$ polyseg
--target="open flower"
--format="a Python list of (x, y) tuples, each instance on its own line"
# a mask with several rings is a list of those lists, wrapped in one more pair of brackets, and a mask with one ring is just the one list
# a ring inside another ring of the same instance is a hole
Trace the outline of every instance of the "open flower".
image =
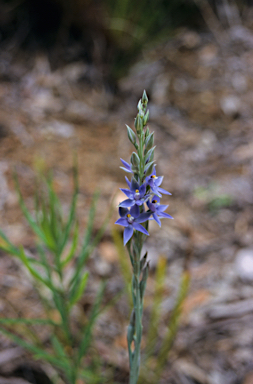
[[(133, 178), (132, 177), (131, 183), (128, 184), (130, 189), (121, 189), (121, 191), (125, 193), (125, 194), (128, 198), (120, 203), (119, 206), (122, 207), (131, 207), (135, 205), (141, 206), (142, 205), (147, 201), (150, 196), (150, 194), (145, 195), (146, 191), (146, 184), (139, 185), (137, 181)], [(127, 181), (129, 180), (126, 177)]]
[(168, 195), (171, 195), (171, 193), (167, 191), (160, 187), (161, 184), (163, 180), (163, 176), (156, 176), (156, 170), (154, 166), (154, 169), (151, 175), (147, 177), (146, 178), (146, 185), (149, 185), (151, 189), (154, 194), (160, 197), (162, 197), (161, 193)]
[(149, 218), (151, 214), (147, 212), (143, 213), (140, 214), (139, 206), (135, 205), (134, 206), (130, 208), (130, 210), (128, 210), (128, 209), (123, 207), (119, 207), (119, 212), (120, 218), (114, 223), (120, 225), (121, 225), (125, 227), (123, 238), (124, 242), (124, 245), (129, 241), (133, 234), (134, 230), (134, 229), (146, 235), (150, 235), (147, 231), (140, 223), (146, 222)]
[(153, 217), (148, 219), (153, 219), (157, 222), (159, 226), (161, 226), (161, 222), (159, 218), (167, 218), (172, 219), (174, 218), (170, 215), (164, 212), (164, 210), (166, 210), (168, 206), (169, 205), (161, 205), (160, 202), (160, 198), (157, 196), (153, 196), (153, 198), (149, 201), (147, 203), (149, 209), (151, 214)]

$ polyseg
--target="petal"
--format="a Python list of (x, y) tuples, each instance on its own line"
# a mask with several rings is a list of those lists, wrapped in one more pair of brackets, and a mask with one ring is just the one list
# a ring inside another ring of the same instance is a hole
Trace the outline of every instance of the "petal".
[(125, 168), (129, 170), (127, 171), (131, 171), (132, 173), (131, 166), (131, 165), (122, 159), (120, 159)]
[(161, 213), (162, 212), (168, 208), (168, 205), (158, 205), (156, 208), (157, 213)]
[(154, 186), (151, 186), (151, 189), (154, 194), (160, 197), (161, 197), (163, 196), (159, 193), (160, 187), (155, 188), (157, 187)]
[(136, 199), (135, 204), (139, 206), (143, 205), (144, 201), (145, 200), (140, 199), (142, 200), (137, 200)]
[(160, 186), (162, 182), (164, 177), (162, 176), (161, 176), (157, 177), (157, 179), (155, 181), (156, 186), (159, 187)]
[(171, 193), (167, 191), (162, 188), (158, 187), (157, 190), (162, 193), (168, 195), (173, 195)]
[(166, 213), (163, 212), (159, 213), (159, 216), (164, 218), (175, 219), (170, 215)]
[(153, 216), (154, 220), (157, 222), (160, 227), (161, 227), (161, 222), (158, 217), (156, 213), (154, 213)]
[(152, 213), (153, 212), (147, 212), (140, 214), (138, 218), (136, 218), (135, 222), (138, 223), (142, 223), (147, 221)]
[(135, 179), (133, 178), (132, 177), (130, 190), (133, 192), (135, 192), (136, 189), (140, 190), (139, 189), (139, 185)]
[(124, 167), (119, 167), (126, 172), (131, 173), (132, 173), (132, 171)]
[(150, 195), (151, 194), (148, 194), (142, 198), (143, 202), (145, 202), (149, 199)]
[(127, 183), (129, 188), (130, 188), (131, 184), (126, 175), (125, 178), (125, 179)]
[(142, 184), (139, 190), (140, 191), (140, 195), (143, 196), (144, 196), (144, 195), (146, 191), (146, 185), (144, 184)]
[(127, 220), (128, 219), (123, 218), (119, 218), (115, 223), (116, 224), (121, 225), (125, 227), (129, 226), (129, 224)]
[(119, 207), (119, 215), (122, 217), (124, 217), (129, 213), (128, 209), (121, 207)]
[(135, 205), (131, 207), (130, 212), (130, 213), (135, 219), (139, 216), (140, 212), (139, 207), (136, 205)]
[(131, 198), (133, 196), (132, 192), (128, 189), (120, 188), (121, 191), (129, 198)]
[(124, 245), (127, 245), (125, 244), (129, 241), (133, 234), (133, 226), (130, 226), (130, 225), (126, 228), (125, 228), (123, 236), (124, 241)]
[(142, 225), (135, 222), (134, 221), (133, 226), (134, 228), (140, 232), (141, 232), (147, 235), (148, 237), (149, 235), (149, 233), (147, 231)]
[(125, 207), (123, 208), (132, 207), (135, 203), (135, 201), (131, 199), (127, 199), (123, 201), (119, 204), (119, 207)]

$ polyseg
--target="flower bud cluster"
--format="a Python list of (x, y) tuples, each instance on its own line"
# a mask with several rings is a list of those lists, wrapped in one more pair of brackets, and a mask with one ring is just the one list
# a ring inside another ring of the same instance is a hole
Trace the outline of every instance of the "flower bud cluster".
[[(135, 230), (149, 236), (148, 230), (147, 220), (154, 220), (161, 226), (160, 218), (167, 218), (174, 219), (170, 215), (164, 212), (169, 205), (161, 205), (160, 200), (162, 194), (171, 195), (171, 193), (160, 187), (163, 180), (163, 176), (157, 176), (154, 161), (154, 133), (150, 133), (147, 124), (149, 117), (149, 112), (147, 109), (148, 100), (145, 90), (138, 104), (138, 113), (134, 123), (135, 127), (136, 133), (127, 125), (127, 130), (128, 138), (135, 148), (137, 152), (132, 153), (129, 163), (121, 159), (123, 165), (122, 169), (128, 173), (132, 174), (131, 182), (126, 176), (126, 181), (129, 189), (120, 189), (126, 194), (127, 198), (119, 204), (119, 213), (120, 217), (115, 223), (125, 227), (124, 234), (124, 245), (130, 240)], [(145, 228), (140, 223), (146, 223)]]

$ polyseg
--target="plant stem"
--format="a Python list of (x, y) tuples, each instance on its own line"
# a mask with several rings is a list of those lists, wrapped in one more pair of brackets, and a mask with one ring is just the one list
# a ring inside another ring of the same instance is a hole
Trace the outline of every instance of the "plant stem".
[(136, 384), (138, 380), (140, 364), (140, 353), (142, 334), (142, 322), (143, 300), (143, 296), (141, 293), (141, 289), (140, 278), (142, 271), (141, 272), (140, 259), (143, 240), (142, 242), (142, 237), (137, 233), (135, 233), (133, 240), (133, 271), (132, 288), (132, 292), (134, 308), (134, 338), (133, 336), (134, 344), (134, 350), (132, 353), (131, 345), (129, 345), (129, 349), (132, 356), (130, 360), (130, 375), (129, 384)]

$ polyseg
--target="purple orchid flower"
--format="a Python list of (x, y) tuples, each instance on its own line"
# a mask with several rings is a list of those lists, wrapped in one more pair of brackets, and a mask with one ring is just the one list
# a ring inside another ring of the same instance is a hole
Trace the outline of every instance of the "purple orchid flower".
[(167, 209), (168, 205), (161, 205), (160, 202), (160, 198), (157, 196), (153, 196), (153, 197), (149, 202), (148, 200), (147, 205), (153, 217), (148, 219), (152, 220), (154, 219), (158, 224), (161, 228), (161, 221), (158, 219), (161, 218), (167, 218), (172, 219), (174, 218), (170, 215), (164, 212), (165, 209)]
[(131, 165), (122, 159), (120, 159), (122, 163), (124, 166), (125, 167), (119, 167), (122, 169), (126, 172), (131, 173), (133, 173)]
[(127, 178), (126, 177), (130, 189), (121, 189), (121, 191), (125, 193), (125, 194), (128, 198), (120, 203), (119, 206), (122, 207), (131, 207), (135, 205), (141, 206), (142, 205), (147, 201), (150, 196), (150, 194), (145, 195), (146, 191), (146, 184), (139, 185), (137, 181), (133, 178), (132, 177), (131, 183), (129, 182)]
[(134, 206), (130, 208), (130, 212), (127, 208), (121, 207), (119, 207), (119, 212), (120, 218), (114, 223), (116, 224), (124, 226), (125, 228), (123, 237), (124, 241), (124, 246), (129, 241), (133, 234), (134, 230), (134, 229), (146, 235), (150, 235), (147, 231), (140, 223), (146, 222), (149, 218), (151, 214), (146, 212), (140, 214), (139, 206), (135, 205)]
[(146, 185), (149, 185), (151, 189), (154, 194), (160, 197), (162, 197), (161, 193), (168, 195), (171, 195), (171, 193), (167, 191), (160, 187), (161, 184), (163, 180), (163, 176), (156, 176), (156, 170), (154, 166), (154, 169), (151, 175), (147, 177), (146, 178)]

